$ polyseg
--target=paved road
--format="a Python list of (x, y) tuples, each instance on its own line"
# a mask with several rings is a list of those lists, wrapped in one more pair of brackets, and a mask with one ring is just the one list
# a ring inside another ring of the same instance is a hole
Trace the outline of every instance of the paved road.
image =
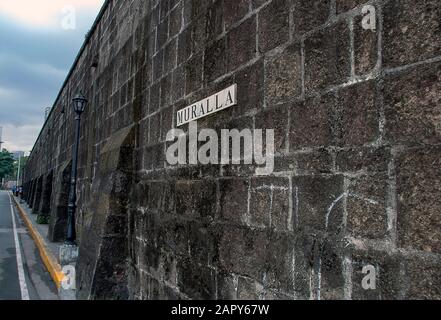
[(33, 241), (16, 211), (15, 206), (8, 192), (0, 191), (0, 300), (58, 300), (57, 292), (56, 288), (42, 262), (37, 249)]

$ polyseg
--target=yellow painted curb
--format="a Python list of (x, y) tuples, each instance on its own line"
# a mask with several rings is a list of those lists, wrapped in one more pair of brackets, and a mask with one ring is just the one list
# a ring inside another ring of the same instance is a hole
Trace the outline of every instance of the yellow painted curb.
[(38, 248), (41, 257), (46, 267), (57, 287), (59, 289), (64, 278), (64, 273), (63, 273), (60, 265), (57, 260), (49, 250), (45, 241), (34, 227), (32, 223), (23, 209), (15, 198), (16, 197), (12, 197), (17, 207), (21, 217), (24, 221), (28, 229)]

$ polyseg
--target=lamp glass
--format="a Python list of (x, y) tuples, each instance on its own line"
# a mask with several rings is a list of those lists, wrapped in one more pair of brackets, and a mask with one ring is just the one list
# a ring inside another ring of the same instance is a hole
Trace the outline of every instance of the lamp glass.
[(85, 108), (87, 103), (87, 99), (80, 93), (81, 94), (77, 94), (73, 99), (73, 104), (75, 112), (80, 113), (82, 113), (83, 112)]

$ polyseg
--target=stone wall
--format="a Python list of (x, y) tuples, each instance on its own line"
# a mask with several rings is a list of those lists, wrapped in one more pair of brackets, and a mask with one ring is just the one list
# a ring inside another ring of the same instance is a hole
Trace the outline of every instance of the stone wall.
[[(358, 299), (441, 298), (441, 199), (441, 147), (441, 3), (437, 0), (416, 1), (410, 0), (371, 1), (357, 0), (146, 0), (116, 1), (107, 1), (74, 66), (35, 145), (26, 169), (26, 195), (28, 202), (47, 208), (36, 199), (48, 193), (40, 187), (50, 173), (54, 177), (51, 198), (51, 229), (64, 228), (62, 222), (66, 196), (57, 195), (66, 184), (65, 171), (71, 157), (74, 129), (71, 99), (81, 89), (89, 100), (81, 132), (77, 225), (80, 248), (78, 291), (79, 298), (183, 299)], [(175, 126), (176, 111), (237, 83), (238, 105), (200, 120), (199, 128), (275, 129), (275, 172), (269, 176), (256, 176), (253, 165), (189, 165), (171, 166), (165, 161), (166, 133)], [(363, 8), (370, 3), (376, 10), (376, 31), (362, 28)], [(374, 266), (377, 280), (375, 290), (362, 289), (363, 267)]]

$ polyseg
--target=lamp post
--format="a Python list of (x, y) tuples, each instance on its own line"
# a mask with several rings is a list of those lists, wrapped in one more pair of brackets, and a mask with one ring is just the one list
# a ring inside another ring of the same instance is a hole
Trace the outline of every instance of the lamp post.
[(72, 153), (72, 160), (71, 175), (69, 196), (68, 211), (68, 217), (67, 234), (65, 244), (70, 245), (76, 245), (75, 241), (76, 239), (75, 224), (76, 202), (77, 168), (79, 145), (80, 132), (81, 118), (81, 114), (83, 113), (87, 103), (87, 99), (80, 93), (73, 98), (73, 105), (76, 116), (75, 119), (76, 123), (75, 140)]

